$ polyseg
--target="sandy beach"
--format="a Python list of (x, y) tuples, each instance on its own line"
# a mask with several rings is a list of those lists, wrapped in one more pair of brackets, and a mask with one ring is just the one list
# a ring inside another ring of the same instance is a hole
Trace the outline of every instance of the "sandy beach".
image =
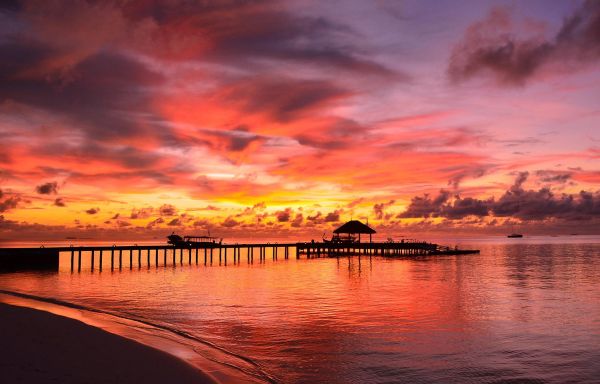
[(87, 325), (79, 321), (32, 309), (0, 303), (0, 369), (2, 382), (9, 383), (174, 383), (214, 383), (210, 377), (183, 361), (166, 353)]

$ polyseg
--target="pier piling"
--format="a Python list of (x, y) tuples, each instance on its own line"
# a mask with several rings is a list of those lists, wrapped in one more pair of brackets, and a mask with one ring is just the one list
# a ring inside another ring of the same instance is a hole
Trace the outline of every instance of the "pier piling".
[[(200, 249), (203, 249), (205, 266), (210, 261), (213, 266), (213, 254), (218, 248), (219, 258), (219, 265), (228, 265), (229, 248), (233, 250), (233, 265), (241, 265), (242, 249), (245, 250), (248, 264), (254, 264), (254, 251), (258, 250), (260, 263), (266, 263), (267, 250), (271, 251), (271, 257), (273, 261), (277, 261), (280, 255), (280, 247), (285, 260), (289, 259), (291, 250), (296, 253), (296, 260), (303, 256), (309, 259), (324, 257), (342, 257), (359, 256), (358, 264), (360, 269), (362, 256), (369, 256), (370, 261), (372, 256), (391, 257), (419, 257), (433, 255), (454, 255), (478, 253), (478, 250), (460, 250), (425, 242), (403, 242), (369, 243), (294, 243), (230, 244), (212, 243), (204, 245), (188, 244), (182, 247), (162, 245), (142, 246), (135, 245), (131, 246), (97, 246), (87, 247), (79, 246), (44, 248), (34, 251), (50, 260), (56, 254), (63, 252), (68, 252), (71, 273), (75, 270), (75, 264), (77, 264), (77, 271), (81, 272), (84, 260), (82, 260), (84, 251), (90, 262), (85, 264), (92, 271), (97, 270), (102, 271), (104, 266), (104, 251), (110, 251), (110, 267), (113, 272), (115, 268), (115, 252), (119, 251), (119, 271), (123, 269), (123, 251), (129, 252), (129, 265), (130, 271), (134, 266), (134, 254), (137, 250), (137, 265), (139, 270), (142, 265), (142, 253), (146, 251), (146, 262), (149, 270), (152, 265), (152, 253), (154, 250), (154, 266), (159, 267), (159, 251), (163, 249), (163, 265), (167, 267), (167, 256), (170, 249), (172, 253), (172, 266), (177, 267), (177, 254), (179, 250), (179, 264), (183, 265), (184, 252), (187, 252), (187, 260), (189, 265), (193, 265), (192, 256), (198, 266), (200, 255)], [(29, 263), (33, 269), (36, 262), (27, 252), (34, 255), (33, 249), (10, 249), (13, 253), (17, 251), (21, 252), (27, 257), (31, 257), (34, 261)], [(77, 260), (74, 259), (77, 252)]]

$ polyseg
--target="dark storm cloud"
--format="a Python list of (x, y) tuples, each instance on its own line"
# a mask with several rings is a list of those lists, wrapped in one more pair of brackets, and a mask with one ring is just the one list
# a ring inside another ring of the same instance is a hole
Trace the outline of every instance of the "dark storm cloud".
[(510, 16), (505, 10), (495, 9), (486, 20), (472, 25), (467, 31), (463, 40), (453, 50), (448, 70), (448, 74), (453, 81), (459, 82), (487, 72), (493, 75), (499, 83), (510, 85), (522, 84), (539, 71), (542, 66), (553, 63), (586, 64), (600, 60), (600, 1), (588, 0), (570, 17), (565, 19), (560, 29), (550, 41), (539, 38), (519, 39), (507, 28), (510, 24)]
[(546, 187), (536, 190), (527, 190), (522, 187), (529, 175), (527, 172), (521, 172), (517, 176), (513, 185), (501, 196), (497, 199), (492, 198), (485, 200), (470, 198), (462, 198), (458, 195), (451, 201), (448, 191), (441, 191), (438, 197), (432, 199), (427, 195), (420, 197), (414, 197), (406, 211), (397, 216), (405, 218), (417, 218), (440, 217), (451, 219), (461, 219), (468, 216), (479, 216), (512, 217), (524, 220), (542, 220), (546, 219), (583, 220), (600, 217), (600, 191), (594, 192), (582, 191), (578, 194), (555, 194), (550, 188)]
[(49, 182), (36, 186), (35, 191), (39, 194), (47, 194), (45, 195), (53, 194), (57, 194), (58, 192), (58, 186), (57, 182)]

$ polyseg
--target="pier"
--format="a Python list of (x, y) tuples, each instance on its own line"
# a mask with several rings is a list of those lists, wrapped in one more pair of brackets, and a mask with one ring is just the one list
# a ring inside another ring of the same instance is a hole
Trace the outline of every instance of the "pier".
[(248, 264), (254, 263), (255, 257), (259, 263), (265, 262), (268, 256), (273, 260), (294, 258), (299, 259), (303, 257), (307, 259), (326, 257), (340, 257), (360, 255), (387, 257), (413, 257), (437, 255), (449, 255), (478, 253), (478, 250), (457, 250), (442, 247), (436, 244), (424, 242), (387, 242), (347, 243), (306, 242), (302, 243), (275, 243), (209, 244), (181, 247), (170, 245), (131, 245), (22, 248), (0, 248), (0, 271), (27, 270), (58, 270), (60, 253), (67, 254), (69, 258), (70, 270), (80, 272), (84, 268), (92, 271), (134, 269), (183, 265), (217, 265), (240, 264), (243, 256)]

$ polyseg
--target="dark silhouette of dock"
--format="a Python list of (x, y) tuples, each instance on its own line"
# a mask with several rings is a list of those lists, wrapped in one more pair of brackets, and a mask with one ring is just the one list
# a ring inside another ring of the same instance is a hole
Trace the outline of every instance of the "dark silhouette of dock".
[(225, 265), (230, 261), (235, 265), (240, 263), (244, 252), (247, 263), (254, 263), (255, 255), (259, 262), (265, 262), (268, 252), (273, 260), (304, 257), (308, 259), (324, 257), (341, 257), (359, 255), (390, 257), (413, 257), (437, 255), (450, 255), (478, 253), (478, 250), (465, 250), (451, 249), (427, 242), (403, 242), (334, 243), (330, 242), (221, 244), (217, 243), (207, 243), (190, 246), (158, 245), (71, 246), (67, 247), (13, 248), (0, 248), (0, 271), (33, 270), (58, 270), (60, 253), (66, 253), (70, 256), (70, 270), (81, 272), (83, 263), (93, 271), (106, 269), (117, 270), (147, 267), (172, 266), (188, 264)]

